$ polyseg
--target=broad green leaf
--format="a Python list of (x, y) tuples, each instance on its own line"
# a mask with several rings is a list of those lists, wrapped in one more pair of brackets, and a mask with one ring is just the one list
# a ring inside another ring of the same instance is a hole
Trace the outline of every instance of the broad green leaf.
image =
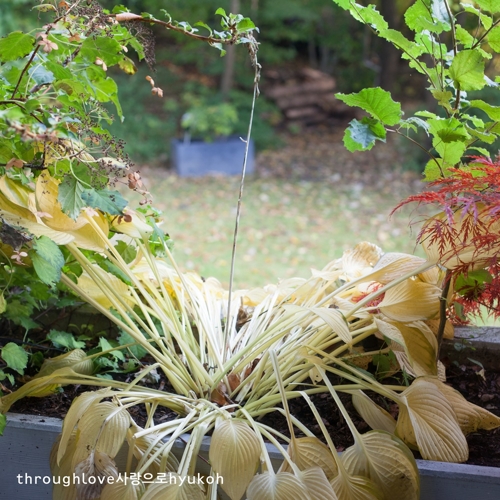
[(500, 106), (494, 106), (487, 103), (481, 100), (471, 100), (469, 104), (471, 107), (479, 109), (485, 112), (491, 120), (496, 121), (500, 121)]
[(102, 190), (98, 190), (91, 188), (89, 189), (85, 189), (81, 194), (82, 199), (87, 206), (98, 209), (105, 213), (112, 215), (121, 215), (128, 203), (118, 191)]
[(116, 358), (124, 362), (125, 358), (125, 357), (122, 351), (116, 349), (112, 346), (108, 340), (103, 337), (100, 337), (99, 342), (99, 346), (103, 352), (106, 351), (111, 351), (110, 354)]
[(30, 35), (17, 31), (12, 33), (11, 33), (6, 37), (0, 39), (0, 62), (14, 61), (15, 60), (23, 57), (30, 53), (34, 48), (35, 38)]
[(210, 462), (214, 470), (224, 478), (224, 483), (222, 487), (232, 500), (239, 500), (243, 495), (254, 475), (258, 464), (261, 451), (260, 442), (254, 431), (246, 422), (230, 419), (218, 423), (212, 437), (209, 453)]
[(74, 336), (70, 333), (56, 330), (51, 330), (47, 336), (47, 338), (51, 340), (55, 347), (60, 348), (65, 348), (73, 350), (85, 347), (85, 342), (77, 341)]
[(383, 16), (379, 13), (374, 5), (363, 6), (359, 4), (355, 4), (355, 7), (350, 9), (351, 14), (353, 18), (366, 24), (370, 26), (374, 29), (378, 31), (382, 31), (388, 29), (388, 25)]
[(444, 31), (449, 31), (451, 27), (447, 18), (444, 18), (444, 23), (442, 14), (441, 16), (442, 20), (441, 20), (433, 16), (436, 14), (438, 15), (442, 12), (441, 5), (445, 0), (439, 0), (436, 2), (432, 2), (433, 6), (431, 9), (431, 1), (427, 0), (417, 0), (405, 13), (405, 22), (410, 29), (416, 32), (427, 31), (438, 34)]
[(303, 482), (293, 474), (288, 472), (281, 472), (276, 474), (269, 472), (255, 475), (248, 487), (247, 492), (247, 500), (289, 500), (293, 498), (295, 500), (310, 500), (311, 498)]
[[(462, 44), (465, 48), (471, 48), (475, 40), (475, 38), (466, 30), (459, 25), (457, 25), (455, 35), (458, 42)], [(488, 40), (490, 39), (491, 33), (490, 34)]]
[(54, 76), (52, 72), (46, 69), (44, 65), (38, 64), (29, 68), (28, 73), (35, 83), (39, 85), (43, 85), (51, 83), (54, 81)]
[(412, 385), (400, 395), (399, 405), (400, 411), (397, 422), (396, 435), (409, 445), (418, 447), (423, 459), (448, 462), (465, 462), (468, 457), (468, 446), (457, 420), (454, 410), (441, 391), (424, 377), (419, 377), (413, 381)]
[(374, 146), (376, 139), (385, 142), (386, 133), (385, 129), (380, 121), (366, 117), (365, 117), (360, 121), (355, 119), (351, 121), (348, 128), (346, 129), (343, 140), (345, 146), (350, 152), (359, 151), (364, 151), (369, 150)]
[(252, 30), (256, 28), (255, 24), (248, 18), (243, 18), (242, 20), (238, 22), (236, 27), (238, 32), (244, 32)]
[(28, 359), (28, 355), (26, 351), (20, 346), (12, 342), (8, 342), (1, 350), (1, 357), (8, 367), (16, 371), (22, 375), (27, 365)]
[(41, 281), (49, 285), (54, 285), (60, 280), (61, 274), (61, 270), (64, 264), (64, 256), (56, 243), (46, 236), (41, 236), (33, 242), (33, 250), (28, 251), (36, 272)]
[(488, 30), (491, 28), (493, 21), (492, 17), (486, 14), (485, 14), (479, 9), (475, 7), (472, 4), (464, 3), (463, 2), (462, 6), (465, 12), (471, 13), (477, 16), (478, 16), (479, 19), (484, 28)]
[(336, 97), (347, 105), (359, 107), (384, 124), (391, 126), (396, 125), (402, 117), (401, 105), (392, 100), (390, 93), (378, 87), (374, 88), (367, 88), (362, 90), (358, 93), (347, 94), (337, 93)]
[(81, 95), (87, 94), (85, 87), (80, 81), (71, 79), (65, 79), (54, 82), (54, 88), (59, 91), (66, 93), (72, 100), (79, 100)]
[(496, 27), (492, 29), (488, 35), (487, 39), (490, 46), (495, 52), (500, 52), (500, 26), (496, 26)]
[[(127, 348), (137, 359), (142, 359), (147, 353), (146, 349), (143, 348), (140, 344), (136, 344)], [(122, 331), (119, 336), (118, 339), (119, 344), (123, 346), (123, 345), (130, 344), (134, 343), (135, 341), (129, 334), (124, 331)]]
[(67, 175), (59, 185), (58, 194), (58, 200), (64, 213), (74, 220), (76, 220), (80, 214), (82, 208), (86, 205), (82, 198), (82, 194), (85, 189), (81, 182), (72, 175)]
[(92, 37), (86, 38), (82, 44), (77, 60), (83, 59), (94, 64), (97, 58), (101, 59), (108, 67), (118, 63), (123, 56), (121, 45), (113, 38), (99, 36), (94, 38)]
[(52, 61), (45, 61), (44, 64), (45, 68), (52, 73), (57, 80), (71, 80), (73, 76), (71, 70), (66, 67), (62, 66), (62, 65)]
[(386, 498), (391, 498), (403, 500), (418, 500), (420, 491), (419, 471), (414, 458), (403, 442), (390, 433), (383, 431), (369, 431), (358, 438), (353, 446), (349, 447), (342, 455), (342, 461), (350, 474), (369, 478), (377, 484), (384, 493)]
[(215, 15), (220, 15), (224, 17), (227, 17), (227, 15), (224, 9), (223, 8), (219, 8), (215, 11)]
[(482, 55), (473, 50), (463, 50), (454, 57), (450, 69), (450, 75), (456, 86), (465, 91), (478, 90), (482, 89), (486, 85), (484, 74), (485, 61)]
[(475, 0), (475, 2), (481, 9), (491, 13), (491, 14), (495, 14), (499, 12), (500, 12), (500, 0)]

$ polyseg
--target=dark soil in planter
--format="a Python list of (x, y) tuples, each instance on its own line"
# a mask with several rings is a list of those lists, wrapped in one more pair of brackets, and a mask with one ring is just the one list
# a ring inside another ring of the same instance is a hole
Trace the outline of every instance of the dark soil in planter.
[[(464, 365), (448, 364), (447, 369), (448, 383), (463, 394), (467, 400), (500, 416), (500, 371), (484, 371), (477, 364)], [(26, 398), (13, 405), (10, 411), (20, 413), (27, 413), (44, 416), (64, 418), (73, 399), (80, 394), (92, 389), (87, 386), (71, 386), (50, 397), (42, 398)], [(470, 452), (468, 464), (496, 467), (500, 467), (500, 427), (492, 431), (479, 431), (467, 436)], [(328, 394), (319, 394), (311, 397), (323, 418), (324, 423), (333, 439), (338, 451), (342, 451), (353, 444), (353, 438), (340, 412)], [(289, 402), (291, 413), (304, 423), (321, 438), (321, 432), (307, 404), (302, 399), (296, 399)], [(358, 415), (351, 402), (351, 397), (346, 394), (339, 394), (357, 428), (361, 433), (369, 431), (369, 427)], [(261, 421), (289, 436), (288, 427), (284, 417), (277, 411), (265, 416)], [(175, 418), (175, 414), (167, 408), (158, 408), (155, 420), (158, 423)], [(146, 413), (141, 405), (131, 409), (132, 416), (140, 426), (146, 421)], [(374, 400), (395, 416), (397, 415), (397, 405), (386, 401), (376, 394)], [(166, 382), (160, 380), (160, 386), (168, 390)], [(336, 384), (339, 380), (331, 379)]]

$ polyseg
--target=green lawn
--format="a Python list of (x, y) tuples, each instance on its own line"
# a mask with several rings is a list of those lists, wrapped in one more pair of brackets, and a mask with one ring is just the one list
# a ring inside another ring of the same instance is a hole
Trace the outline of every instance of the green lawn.
[[(403, 180), (384, 185), (382, 190), (358, 183), (344, 184), (340, 181), (311, 182), (274, 179), (251, 178), (246, 181), (235, 268), (235, 283), (238, 288), (261, 286), (292, 276), (309, 277), (311, 268), (321, 269), (329, 262), (340, 257), (344, 250), (364, 240), (377, 244), (386, 252), (395, 251), (413, 253), (415, 246), (415, 229), (409, 228), (410, 210), (404, 210), (389, 220), (389, 213), (398, 201), (412, 193)], [(206, 277), (214, 276), (227, 285), (229, 279), (230, 259), (235, 219), (239, 179), (232, 177), (210, 177), (194, 179), (180, 178), (157, 169), (144, 169), (142, 173), (147, 187), (154, 196), (154, 205), (164, 212), (164, 228), (175, 242), (174, 254), (182, 269), (195, 271)]]

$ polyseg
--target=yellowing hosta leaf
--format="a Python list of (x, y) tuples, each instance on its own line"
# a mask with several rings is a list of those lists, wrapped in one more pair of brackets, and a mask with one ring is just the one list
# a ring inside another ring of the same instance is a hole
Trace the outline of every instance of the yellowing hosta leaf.
[(312, 467), (302, 471), (298, 475), (305, 487), (311, 498), (315, 500), (339, 500), (321, 467)]
[(382, 431), (371, 431), (360, 436), (358, 441), (342, 454), (342, 460), (349, 474), (368, 477), (378, 485), (388, 499), (392, 498), (400, 500), (418, 500), (420, 487), (418, 467), (413, 456), (404, 443), (390, 433)]
[(5, 176), (0, 177), (0, 192), (12, 203), (21, 207), (26, 208), (28, 207), (28, 198), (32, 191), (25, 186), (18, 182), (4, 175)]
[(89, 223), (85, 218), (79, 217), (76, 221), (72, 219), (62, 211), (61, 205), (58, 200), (58, 187), (59, 181), (50, 176), (47, 170), (40, 174), (37, 180), (35, 191), (37, 206), (39, 212), (46, 215), (41, 218), (45, 224), (53, 229), (60, 231), (74, 231), (79, 229)]
[(397, 321), (405, 322), (430, 319), (438, 314), (439, 308), (441, 291), (439, 287), (414, 280), (408, 279), (388, 290), (379, 306), (382, 313), (386, 316)]
[(141, 500), (205, 500), (205, 496), (197, 483), (197, 479), (196, 476), (183, 476), (173, 473), (169, 473), (161, 483), (153, 483), (149, 484)]
[(385, 500), (383, 493), (377, 485), (373, 481), (366, 477), (356, 476), (352, 476), (345, 471), (340, 473), (332, 480), (330, 482), (339, 500)]
[(113, 484), (107, 484), (104, 488), (101, 493), (100, 500), (139, 500), (144, 490), (144, 486), (142, 484), (136, 485), (132, 484), (130, 480), (126, 481), (113, 482)]
[(36, 220), (36, 216), (30, 211), (28, 206), (19, 205), (11, 201), (7, 197), (4, 193), (0, 191), (0, 209), (2, 213), (6, 213), (11, 215), (11, 217), (15, 216), (27, 219), (33, 222), (37, 221)]
[(107, 477), (113, 477), (115, 480), (118, 476), (118, 471), (116, 465), (112, 459), (104, 453), (97, 451), (92, 451), (88, 457), (77, 465), (75, 469), (75, 475), (81, 479), (81, 482), (76, 481), (77, 500), (93, 500), (99, 498), (102, 490), (107, 481)]
[(261, 451), (259, 439), (251, 427), (245, 422), (231, 419), (220, 421), (217, 425), (212, 437), (209, 453), (209, 458), (213, 469), (223, 477), (223, 483), (222, 487), (232, 500), (240, 500), (257, 469)]
[(409, 324), (399, 323), (395, 324), (404, 339), (404, 345), (407, 356), (414, 373), (418, 376), (429, 375), (437, 375), (436, 352), (437, 354), (437, 342), (436, 337), (424, 322), (414, 322)]
[(89, 375), (93, 373), (94, 368), (92, 360), (87, 358), (86, 353), (80, 349), (75, 349), (71, 351), (55, 357), (46, 359), (43, 363), (41, 368), (35, 378), (39, 378), (47, 376), (59, 369), (67, 367), (71, 368), (74, 372)]
[[(337, 464), (329, 448), (316, 437), (311, 436), (298, 438), (292, 441), (287, 449), (293, 462), (298, 466), (300, 470), (305, 470), (314, 467), (320, 467), (323, 471), (329, 480), (336, 476), (338, 472)], [(280, 471), (287, 472), (291, 471), (287, 461), (284, 461)]]
[(250, 483), (247, 490), (247, 500), (314, 500), (309, 493), (302, 481), (293, 474), (288, 472), (280, 472), (276, 474), (268, 472), (264, 472), (255, 476)]
[(74, 399), (63, 422), (63, 427), (58, 448), (57, 460), (57, 464), (60, 464), (73, 435), (75, 427), (85, 412), (93, 405), (97, 403), (111, 393), (110, 389), (107, 388), (96, 391), (92, 391), (86, 392)]
[(59, 478), (54, 484), (52, 494), (54, 499), (63, 500), (74, 500), (76, 497), (76, 486), (73, 480), (70, 485), (64, 485), (65, 478), (69, 477), (72, 479), (74, 470), (72, 467), (72, 460), (76, 447), (76, 431), (72, 432), (65, 451), (64, 456), (59, 465), (57, 463), (57, 454), (59, 450), (60, 440), (59, 441), (60, 436), (52, 448), (50, 456), (50, 467), (53, 476)]
[(368, 396), (362, 390), (357, 390), (355, 391), (351, 391), (353, 404), (355, 408), (360, 415), (371, 428), (375, 430), (383, 430), (393, 434), (396, 427), (396, 420), (385, 410), (378, 405)]
[(419, 377), (400, 395), (401, 401), (399, 414), (396, 429), (396, 435), (409, 445), (418, 447), (423, 459), (448, 462), (465, 462), (468, 457), (468, 445), (458, 423), (454, 410), (441, 391), (424, 377)]
[[(107, 291), (103, 291), (96, 282), (88, 274), (84, 273), (78, 279), (78, 287), (80, 288), (88, 295), (102, 306), (108, 309), (113, 308), (113, 303), (108, 297), (112, 293)], [(130, 293), (128, 285), (112, 274), (106, 272), (97, 266), (94, 266), (95, 271), (97, 272), (102, 280), (113, 289), (114, 294), (117, 295), (124, 300), (130, 305), (134, 303)], [(114, 300), (118, 300), (116, 296)]]
[(367, 242), (361, 242), (352, 249), (345, 251), (342, 257), (342, 270), (348, 277), (355, 278), (368, 274), (379, 260), (382, 254), (382, 250), (377, 245)]
[(114, 217), (112, 224), (112, 228), (118, 232), (136, 238), (140, 238), (150, 234), (153, 232), (152, 227), (147, 224), (145, 218), (142, 214), (126, 208), (124, 211), (131, 220), (130, 222), (127, 222), (124, 217)]
[(311, 308), (311, 311), (323, 320), (345, 343), (349, 343), (353, 340), (350, 332), (346, 321), (342, 315), (339, 311), (333, 308)]
[(412, 255), (401, 253), (385, 253), (376, 264), (371, 274), (367, 276), (370, 280), (376, 281), (382, 284), (387, 284), (400, 277), (420, 267), (425, 261), (425, 259)]
[(437, 379), (431, 378), (425, 378), (428, 382), (432, 383), (443, 393), (447, 400), (451, 405), (457, 417), (462, 432), (466, 435), (479, 429), (491, 430), (500, 427), (500, 418), (485, 409), (473, 404), (468, 401), (456, 390)]
[(126, 410), (117, 406), (111, 402), (103, 402), (90, 406), (80, 419), (78, 426), (79, 433), (78, 440), (78, 447), (82, 449), (90, 450), (94, 448), (98, 451), (114, 458), (120, 449), (126, 437), (127, 431), (131, 424), (130, 416)]

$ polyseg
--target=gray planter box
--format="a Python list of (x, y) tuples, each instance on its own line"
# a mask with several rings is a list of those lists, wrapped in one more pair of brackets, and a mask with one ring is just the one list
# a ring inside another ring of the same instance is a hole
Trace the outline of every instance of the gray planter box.
[[(49, 464), (49, 457), (52, 446), (61, 429), (62, 421), (58, 419), (18, 414), (9, 414), (4, 436), (0, 438), (0, 499), (31, 500), (51, 499), (52, 488), (48, 481), (51, 475)], [(473, 498), (484, 500), (498, 500), (500, 496), (500, 468), (486, 467), (417, 460), (421, 478), (421, 500), (469, 500)], [(281, 454), (271, 445), (267, 445), (276, 470), (281, 462)], [(210, 438), (206, 437), (202, 445), (201, 454), (207, 460)], [(117, 457), (117, 464), (125, 463), (126, 452)], [(180, 440), (177, 448), (179, 452), (184, 445)]]
[[(171, 151), (172, 165), (178, 175), (187, 177), (194, 176), (200, 176), (212, 174), (233, 175), (241, 175), (246, 145), (239, 137), (227, 137), (210, 143), (194, 140), (189, 141), (175, 140), (171, 141)], [(255, 154), (253, 141), (250, 141), (249, 148), (246, 171), (250, 175), (254, 170), (254, 158)]]

